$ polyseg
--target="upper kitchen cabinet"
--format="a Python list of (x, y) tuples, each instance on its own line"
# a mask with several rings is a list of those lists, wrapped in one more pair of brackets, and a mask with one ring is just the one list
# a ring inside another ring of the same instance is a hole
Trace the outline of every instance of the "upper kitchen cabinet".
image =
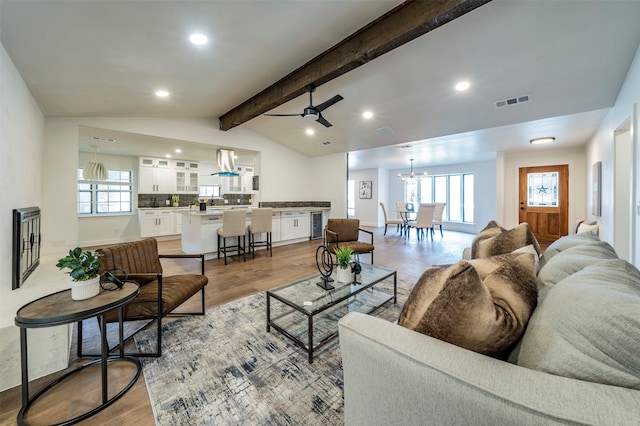
[(199, 180), (200, 166), (198, 162), (178, 160), (176, 160), (174, 165), (176, 186), (173, 192), (192, 194), (198, 194), (199, 190)]
[(175, 192), (175, 176), (169, 160), (140, 157), (139, 178), (139, 185), (138, 192), (142, 194), (149, 194), (158, 193), (165, 194)]
[(234, 171), (239, 174), (235, 176), (222, 177), (222, 193), (251, 193), (252, 189), (254, 172), (254, 168), (250, 166), (236, 166)]
[(175, 161), (164, 159), (145, 157), (140, 157), (139, 178), (139, 193), (144, 194), (154, 193), (167, 194), (198, 194), (199, 188), (199, 172), (200, 166), (198, 162), (177, 160)]

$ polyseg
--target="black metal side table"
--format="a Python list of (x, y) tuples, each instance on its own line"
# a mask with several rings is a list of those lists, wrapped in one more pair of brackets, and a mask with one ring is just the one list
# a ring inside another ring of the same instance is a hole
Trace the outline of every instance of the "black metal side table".
[[(102, 381), (102, 404), (74, 418), (58, 424), (69, 425), (77, 423), (90, 417), (108, 407), (127, 392), (137, 380), (141, 373), (141, 365), (139, 359), (124, 356), (122, 320), (123, 307), (137, 296), (139, 292), (139, 285), (127, 281), (122, 289), (111, 291), (103, 291), (93, 298), (77, 301), (71, 300), (71, 290), (66, 290), (49, 295), (28, 303), (19, 309), (16, 315), (15, 323), (20, 329), (22, 388), (22, 407), (17, 416), (18, 425), (25, 425), (24, 416), (31, 406), (31, 404), (46, 392), (71, 375), (95, 364), (101, 364)], [(30, 397), (29, 392), (27, 345), (27, 328), (42, 328), (63, 325), (72, 323), (96, 316), (101, 316), (100, 324), (101, 340), (101, 357), (66, 373), (50, 383)], [(136, 374), (127, 385), (110, 399), (108, 398), (107, 365), (109, 360), (121, 360), (136, 364)], [(119, 309), (120, 319), (119, 324), (120, 348), (119, 355), (109, 356), (106, 338), (106, 313), (114, 309)]]

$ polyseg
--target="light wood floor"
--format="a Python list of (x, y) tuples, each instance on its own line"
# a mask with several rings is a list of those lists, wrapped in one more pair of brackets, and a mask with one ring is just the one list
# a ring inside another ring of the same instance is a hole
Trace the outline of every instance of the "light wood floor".
[[(315, 251), (321, 239), (273, 248), (273, 257), (267, 257), (264, 252), (258, 252), (255, 259), (248, 257), (245, 264), (238, 255), (228, 259), (228, 265), (217, 259), (206, 261), (206, 275), (210, 278), (206, 290), (206, 309), (284, 284), (288, 282), (317, 272), (315, 261)], [(391, 226), (385, 237), (382, 228), (368, 228), (374, 232), (375, 253), (374, 264), (398, 270), (398, 279), (416, 281), (427, 266), (441, 264), (453, 263), (460, 259), (464, 247), (470, 246), (473, 235), (445, 230), (442, 239), (437, 231), (434, 240), (428, 239), (417, 240), (415, 232), (408, 239), (395, 233), (395, 228)], [(91, 367), (56, 386), (37, 401), (31, 408), (26, 420), (35, 425), (57, 423), (76, 416), (99, 404), (100, 396), (100, 367)], [(142, 375), (128, 393), (111, 406), (80, 424), (87, 425), (154, 425), (154, 418)], [(21, 405), (21, 386), (0, 393), (0, 425), (16, 425), (16, 417)], [(110, 395), (116, 392), (132, 377), (133, 369), (126, 363), (115, 363), (109, 367)], [(184, 273), (198, 273), (199, 265), (198, 261), (163, 259), (164, 274), (169, 275)], [(99, 338), (95, 320), (86, 320), (83, 342), (86, 348), (98, 348)], [(160, 253), (181, 253), (180, 240), (160, 242)], [(31, 382), (30, 389), (32, 393), (63, 373), (59, 372)], [(71, 351), (71, 369), (87, 361), (75, 359), (75, 341)], [(199, 295), (185, 303), (185, 309), (197, 309)], [(361, 260), (369, 263), (369, 255), (363, 255)]]

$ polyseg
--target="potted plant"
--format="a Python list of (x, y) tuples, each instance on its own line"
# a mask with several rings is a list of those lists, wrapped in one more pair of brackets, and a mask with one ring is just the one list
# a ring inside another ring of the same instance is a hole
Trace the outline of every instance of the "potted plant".
[(99, 272), (102, 265), (99, 260), (99, 254), (91, 251), (83, 251), (79, 246), (74, 249), (70, 250), (68, 255), (60, 259), (55, 266), (61, 269), (66, 268), (70, 270), (69, 274), (73, 280), (71, 291), (72, 300), (84, 300), (95, 296), (99, 293), (100, 287), (100, 279)]
[(338, 265), (337, 272), (337, 281), (345, 283), (351, 281), (351, 271), (349, 263), (350, 263), (353, 252), (352, 248), (346, 247), (341, 248), (337, 246), (334, 250), (337, 260)]
[(173, 206), (174, 207), (179, 207), (179, 195), (172, 195), (171, 198)]

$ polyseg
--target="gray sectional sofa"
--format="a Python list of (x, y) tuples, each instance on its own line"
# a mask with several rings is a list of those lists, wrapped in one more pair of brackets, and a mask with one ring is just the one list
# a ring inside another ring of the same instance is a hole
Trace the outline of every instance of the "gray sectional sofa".
[(345, 425), (352, 425), (532, 425), (561, 424), (640, 425), (640, 272), (632, 265), (618, 258), (612, 247), (592, 233), (581, 233), (561, 238), (548, 247), (539, 260), (537, 283), (539, 290), (538, 304), (529, 320), (526, 331), (506, 362), (473, 352), (372, 316), (355, 313), (348, 314), (338, 324), (344, 372)]

